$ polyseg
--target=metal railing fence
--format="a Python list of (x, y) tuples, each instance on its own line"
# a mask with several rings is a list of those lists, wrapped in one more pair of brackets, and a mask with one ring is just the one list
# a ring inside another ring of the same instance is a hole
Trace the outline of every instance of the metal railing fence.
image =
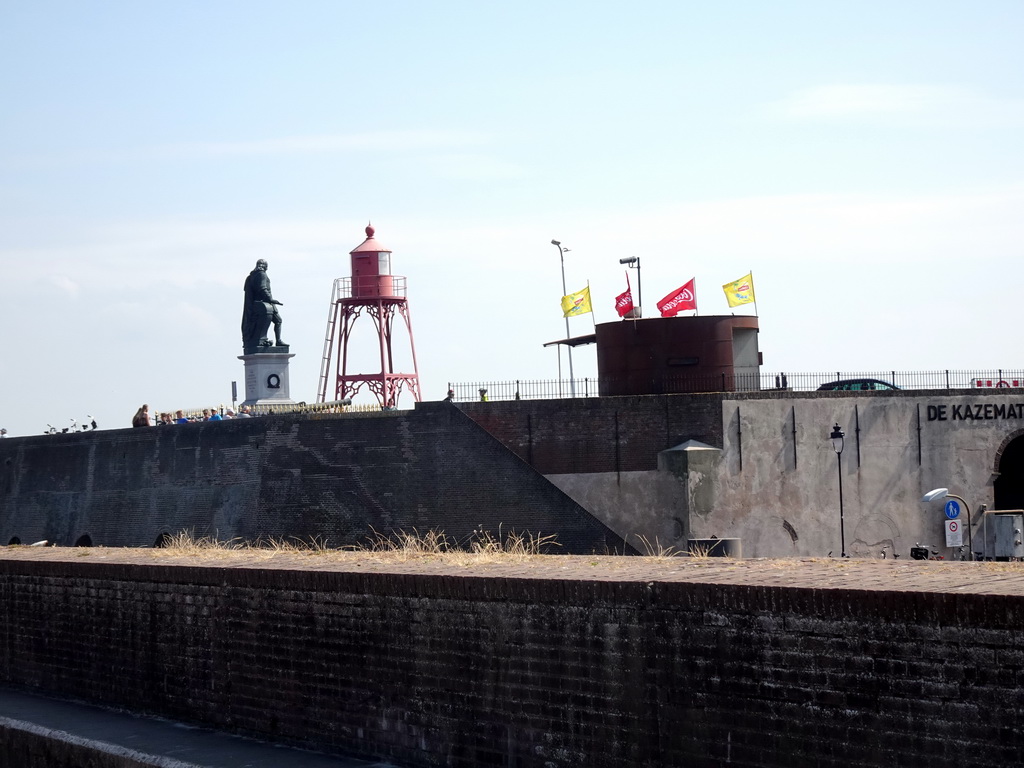
[(652, 394), (678, 393), (765, 391), (770, 390), (813, 391), (830, 382), (858, 379), (876, 380), (902, 390), (1024, 388), (1024, 369), (905, 371), (854, 371), (727, 373), (708, 375), (689, 375), (661, 376), (646, 380), (637, 375), (590, 377), (567, 379), (455, 382), (448, 383), (456, 401), (540, 399), (585, 398), (629, 392), (645, 391)]
[[(381, 412), (381, 407), (377, 404), (353, 404), (349, 401), (334, 401), (322, 403), (305, 403), (307, 402), (253, 405), (249, 407), (250, 416), (255, 417), (277, 414), (296, 413), (356, 413)], [(183, 416), (191, 421), (204, 421), (204, 408), (183, 409)], [(228, 410), (228, 406), (221, 405), (215, 409), (223, 418)], [(151, 415), (158, 416), (161, 411), (155, 411)], [(171, 412), (173, 417), (177, 410)], [(236, 413), (241, 409), (235, 408)]]

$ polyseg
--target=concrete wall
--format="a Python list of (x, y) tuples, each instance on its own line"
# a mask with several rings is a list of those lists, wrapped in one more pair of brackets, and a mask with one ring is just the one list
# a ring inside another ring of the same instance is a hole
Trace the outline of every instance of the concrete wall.
[(685, 550), (689, 527), (689, 518), (686, 501), (687, 487), (685, 480), (669, 472), (647, 471), (617, 473), (548, 475), (548, 479), (583, 507), (591, 511), (619, 536), (641, 553), (655, 553), (658, 546)]
[[(922, 505), (919, 498), (931, 488), (946, 487), (968, 500), (977, 532), (982, 527), (979, 505), (995, 506), (993, 483), (1005, 448), (1024, 433), (1024, 396), (1014, 391), (772, 392), (418, 405), (415, 411), (322, 419), (287, 416), (175, 427), (10, 439), (0, 442), (0, 543), (48, 539), (69, 545), (87, 533), (95, 544), (150, 545), (160, 533), (191, 529), (199, 536), (320, 536), (332, 545), (364, 541), (370, 529), (439, 529), (460, 539), (479, 526), (556, 534), (565, 551), (622, 551), (621, 539), (685, 548), (687, 538), (740, 538), (746, 556), (839, 556), (842, 530), (848, 555), (875, 557), (896, 552), (905, 557), (917, 542), (937, 547), (946, 557), (943, 504)], [(836, 422), (848, 435), (842, 459), (843, 527), (839, 518), (839, 472), (828, 434)], [(1002, 478), (1024, 476), (1024, 466), (1006, 467)]]
[[(768, 768), (813, 765), (819, 768), (1014, 766), (1024, 764), (1022, 600), (1019, 596), (909, 591), (877, 562), (870, 589), (829, 587), (825, 580), (797, 587), (670, 581), (652, 572), (616, 580), (612, 563), (591, 562), (508, 578), (446, 573), (354, 573), (301, 567), (276, 569), (101, 563), (80, 556), (60, 562), (0, 559), (0, 682), (330, 752), (392, 760), (406, 766), (553, 768), (687, 765)], [(911, 578), (919, 586), (934, 563), (921, 563)]]
[[(943, 503), (921, 504), (922, 494), (942, 486), (964, 497), (976, 514), (981, 504), (994, 508), (993, 481), (1001, 447), (1024, 428), (1024, 398), (1019, 394), (940, 391), (928, 392), (794, 394), (722, 399), (724, 445), (715, 506), (692, 510), (691, 523), (695, 535), (742, 536), (745, 554), (771, 556), (840, 554), (839, 467), (828, 434), (836, 422), (846, 434), (842, 460), (843, 512), (847, 553), (878, 558), (884, 545), (906, 556), (917, 542), (935, 545), (947, 558), (957, 554), (945, 548)], [(983, 415), (987, 404), (991, 419), (928, 420), (928, 408), (941, 405)], [(1004, 406), (1003, 418), (994, 418), (994, 406)], [(972, 516), (975, 529), (982, 527), (981, 514)], [(976, 533), (975, 550), (982, 549)]]
[[(1019, 391), (999, 389), (872, 392), (771, 392), (637, 397), (460, 405), (470, 416), (622, 536), (633, 542), (640, 536), (685, 549), (685, 538), (740, 537), (745, 556), (838, 556), (841, 551), (838, 462), (827, 435), (837, 422), (847, 434), (843, 457), (843, 527), (847, 554), (880, 558), (882, 550), (906, 557), (915, 543), (931, 544), (948, 558), (959, 554), (946, 548), (942, 503), (921, 504), (922, 494), (942, 486), (965, 498), (976, 514), (982, 503), (994, 510), (993, 484), (1005, 445), (1024, 434), (1024, 396)], [(973, 514), (975, 550), (981, 551), (982, 515)], [(696, 442), (719, 450), (698, 456), (682, 447)], [(664, 463), (665, 451), (682, 451), (688, 461)], [(1007, 471), (1024, 474), (1024, 465)]]
[(375, 415), (288, 415), (174, 426), (0, 440), (0, 543), (46, 540), (69, 546), (86, 534), (96, 546), (151, 546), (161, 534), (191, 531), (195, 536), (258, 538), (314, 537), (331, 547), (365, 542), (372, 532), (439, 530), (458, 541), (468, 538), (475, 529), (557, 534), (562, 552), (622, 552), (622, 542), (601, 523), (450, 404), (431, 403), (410, 412), (387, 412)]
[(639, 396), (475, 403), (459, 403), (458, 407), (522, 459), (545, 475), (615, 473), (658, 469), (658, 453), (690, 440), (720, 447), (722, 443), (721, 394), (692, 394), (688, 395)]

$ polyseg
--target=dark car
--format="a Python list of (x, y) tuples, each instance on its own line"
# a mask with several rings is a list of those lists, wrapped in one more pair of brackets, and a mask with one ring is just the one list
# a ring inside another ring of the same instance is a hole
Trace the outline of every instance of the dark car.
[(858, 379), (839, 380), (826, 383), (820, 386), (817, 390), (869, 391), (888, 390), (899, 390), (897, 386), (880, 380), (867, 378), (860, 378)]

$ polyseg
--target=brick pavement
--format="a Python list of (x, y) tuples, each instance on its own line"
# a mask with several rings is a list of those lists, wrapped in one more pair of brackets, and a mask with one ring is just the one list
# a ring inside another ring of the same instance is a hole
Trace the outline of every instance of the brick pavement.
[(862, 559), (745, 559), (670, 557), (573, 556), (555, 555), (525, 557), (505, 556), (473, 557), (465, 554), (408, 556), (400, 554), (344, 551), (232, 550), (206, 550), (188, 554), (167, 549), (17, 547), (0, 547), (0, 560), (230, 568), (436, 575), (466, 577), (505, 577), (513, 579), (555, 579), (616, 582), (680, 582), (845, 590), (1010, 595), (1024, 595), (1024, 562), (969, 562)]

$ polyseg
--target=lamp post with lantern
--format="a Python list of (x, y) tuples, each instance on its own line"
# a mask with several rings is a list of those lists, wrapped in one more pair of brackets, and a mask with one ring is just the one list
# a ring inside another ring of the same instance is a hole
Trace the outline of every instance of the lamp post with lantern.
[(830, 435), (833, 448), (837, 456), (839, 481), (839, 498), (840, 520), (841, 548), (841, 557), (844, 558), (848, 557), (845, 551), (845, 530), (843, 501), (842, 478), (842, 467), (841, 458), (844, 447), (844, 441), (845, 435), (839, 424), (836, 423)]

